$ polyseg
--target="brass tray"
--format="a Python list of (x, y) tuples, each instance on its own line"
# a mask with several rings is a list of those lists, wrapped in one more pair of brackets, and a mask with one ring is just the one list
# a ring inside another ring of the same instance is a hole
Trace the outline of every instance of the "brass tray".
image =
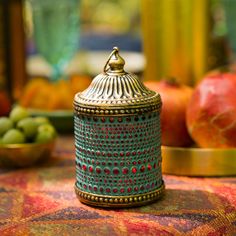
[(189, 176), (231, 176), (236, 175), (236, 149), (214, 149), (194, 148), (190, 148), (172, 147), (162, 146), (162, 159), (163, 157), (162, 167), (163, 173), (168, 174), (180, 175)]

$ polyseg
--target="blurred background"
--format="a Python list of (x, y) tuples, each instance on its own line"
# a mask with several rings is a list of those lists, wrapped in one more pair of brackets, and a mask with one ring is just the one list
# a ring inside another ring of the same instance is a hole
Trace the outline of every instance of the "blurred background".
[(234, 52), (236, 48), (236, 30), (234, 16), (236, 9), (236, 1), (232, 0), (133, 0), (126, 1), (120, 0), (49, 0), (45, 1), (29, 0), (1, 0), (0, 5), (0, 108), (2, 113), (7, 112), (7, 105), (18, 103), (30, 109), (32, 113), (65, 111), (64, 118), (68, 115), (72, 116), (72, 105), (74, 94), (85, 89), (90, 83), (92, 78), (101, 72), (108, 56), (114, 46), (118, 46), (126, 62), (126, 70), (138, 74), (142, 80), (159, 80), (166, 76), (173, 76), (180, 82), (194, 87), (208, 71), (230, 64), (234, 61)]

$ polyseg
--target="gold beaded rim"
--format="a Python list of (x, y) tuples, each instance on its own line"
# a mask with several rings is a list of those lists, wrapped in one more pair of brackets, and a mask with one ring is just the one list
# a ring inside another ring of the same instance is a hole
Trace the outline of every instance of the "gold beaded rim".
[(116, 196), (98, 195), (85, 192), (81, 190), (76, 186), (75, 187), (75, 191), (78, 198), (81, 202), (90, 205), (100, 207), (115, 207), (113, 208), (131, 207), (145, 205), (149, 203), (153, 202), (162, 197), (165, 189), (164, 181), (162, 184), (159, 188), (154, 191), (143, 194), (134, 195), (126, 196)]
[(123, 106), (117, 107), (99, 107), (85, 106), (78, 103), (74, 101), (74, 110), (75, 114), (85, 114), (101, 116), (107, 115), (118, 116), (123, 116), (141, 114), (148, 112), (152, 112), (156, 111), (156, 112), (160, 113), (161, 107), (162, 104), (160, 103), (154, 104), (156, 105), (149, 104), (149, 106), (143, 107), (138, 106), (128, 107)]

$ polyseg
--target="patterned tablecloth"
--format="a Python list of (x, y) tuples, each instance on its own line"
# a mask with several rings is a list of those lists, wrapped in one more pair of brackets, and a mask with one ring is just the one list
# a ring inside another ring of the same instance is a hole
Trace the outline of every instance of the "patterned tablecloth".
[(59, 142), (52, 158), (45, 163), (33, 168), (13, 170), (5, 169), (0, 169), (0, 235), (11, 235), (15, 236), (22, 235), (58, 235), (56, 236), (67, 235), (73, 236), (82, 235), (108, 235), (112, 236), (119, 235), (199, 235), (217, 236), (224, 235), (236, 235), (236, 178), (197, 178), (179, 177), (167, 175), (164, 178), (166, 185), (166, 195), (159, 201), (150, 205), (136, 208), (117, 210), (106, 210), (97, 208), (93, 208), (82, 204), (76, 198), (73, 187), (75, 178), (73, 138), (69, 137), (65, 137), (57, 141)]

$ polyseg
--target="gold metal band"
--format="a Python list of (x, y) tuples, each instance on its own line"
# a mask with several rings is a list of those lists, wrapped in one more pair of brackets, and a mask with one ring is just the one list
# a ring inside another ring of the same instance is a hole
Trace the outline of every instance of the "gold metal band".
[(162, 146), (162, 169), (163, 173), (170, 174), (178, 175), (195, 176), (231, 176), (236, 175), (236, 148), (225, 149), (219, 148), (194, 148), (172, 147)]
[(126, 196), (114, 196), (98, 195), (85, 192), (81, 190), (76, 186), (75, 187), (75, 191), (79, 200), (84, 203), (90, 205), (100, 207), (122, 208), (123, 207), (131, 207), (144, 205), (155, 201), (158, 199), (163, 195), (165, 188), (164, 181), (161, 186), (157, 189), (154, 191), (143, 194), (134, 195)]
[(78, 103), (74, 102), (74, 110), (77, 115), (80, 114), (88, 115), (105, 116), (103, 115), (110, 116), (108, 115), (117, 116), (121, 116), (134, 115), (141, 114), (149, 112), (153, 112), (155, 111), (159, 113), (160, 113), (161, 108), (162, 104), (160, 103), (158, 103), (154, 105), (150, 104), (149, 106), (143, 107), (138, 106), (128, 107), (121, 107), (123, 106), (117, 107), (91, 107), (83, 105), (84, 106), (79, 105)]

